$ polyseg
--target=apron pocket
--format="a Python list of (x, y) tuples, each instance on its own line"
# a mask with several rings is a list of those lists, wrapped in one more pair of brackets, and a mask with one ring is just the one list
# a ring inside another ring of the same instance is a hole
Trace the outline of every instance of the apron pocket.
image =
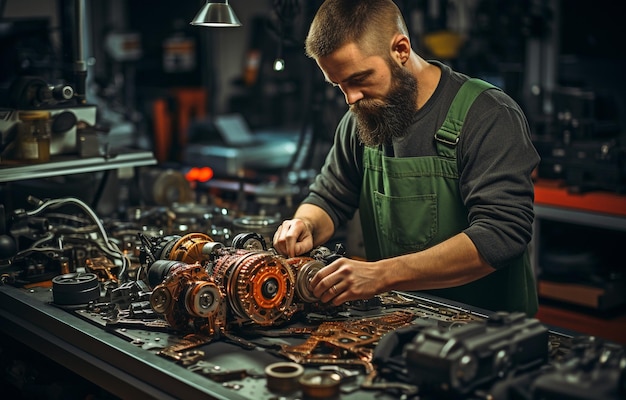
[(384, 257), (392, 256), (425, 249), (436, 234), (438, 229), (437, 212), (437, 195), (433, 194), (399, 197), (388, 196), (376, 191), (374, 195), (377, 223), (382, 240), (381, 247)]

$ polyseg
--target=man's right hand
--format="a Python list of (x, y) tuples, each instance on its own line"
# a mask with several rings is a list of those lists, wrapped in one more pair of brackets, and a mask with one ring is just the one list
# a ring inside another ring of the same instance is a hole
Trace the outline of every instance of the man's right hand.
[(301, 219), (295, 218), (290, 220), (285, 220), (277, 229), (273, 238), (273, 248), (279, 253), (289, 257), (294, 257), (310, 251), (313, 247), (313, 236), (310, 227)]

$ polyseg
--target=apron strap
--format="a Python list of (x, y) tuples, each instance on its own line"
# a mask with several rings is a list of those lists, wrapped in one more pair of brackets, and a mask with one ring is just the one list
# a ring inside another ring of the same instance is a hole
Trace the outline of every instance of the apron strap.
[(453, 100), (443, 124), (435, 134), (434, 136), (439, 155), (450, 158), (456, 158), (456, 146), (458, 143), (463, 123), (466, 116), (475, 99), (485, 90), (493, 88), (498, 89), (496, 86), (482, 80), (475, 78), (471, 78), (464, 82)]

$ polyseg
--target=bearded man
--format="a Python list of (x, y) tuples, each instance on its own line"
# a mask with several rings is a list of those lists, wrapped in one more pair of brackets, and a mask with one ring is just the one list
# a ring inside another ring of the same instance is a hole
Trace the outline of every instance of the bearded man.
[(412, 50), (408, 31), (401, 12), (392, 0), (326, 0), (317, 11), (306, 38), (306, 54), (315, 60), (328, 82), (342, 90), (349, 108), (337, 127), (333, 145), (307, 196), (291, 218), (281, 223), (273, 238), (274, 249), (289, 257), (303, 254), (328, 241), (340, 225), (349, 221), (359, 209), (367, 261), (342, 257), (320, 270), (310, 281), (310, 290), (321, 301), (338, 305), (346, 301), (369, 298), (391, 290), (426, 292), (451, 300), (492, 311), (523, 312), (530, 316), (536, 313), (538, 304), (535, 280), (528, 256), (528, 246), (532, 236), (534, 187), (531, 174), (540, 159), (531, 141), (527, 120), (518, 104), (501, 90), (485, 82), (467, 76), (436, 60), (425, 60)]

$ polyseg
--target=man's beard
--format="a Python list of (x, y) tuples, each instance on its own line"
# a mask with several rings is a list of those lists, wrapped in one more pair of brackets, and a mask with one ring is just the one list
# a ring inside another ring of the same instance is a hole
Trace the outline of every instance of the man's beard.
[(411, 123), (416, 110), (417, 88), (417, 80), (410, 72), (393, 62), (389, 62), (392, 80), (392, 85), (388, 94), (384, 99), (362, 99), (350, 106), (351, 111), (355, 114), (356, 118), (359, 138), (366, 146), (377, 146), (391, 143), (392, 138), (406, 135), (406, 129)]

